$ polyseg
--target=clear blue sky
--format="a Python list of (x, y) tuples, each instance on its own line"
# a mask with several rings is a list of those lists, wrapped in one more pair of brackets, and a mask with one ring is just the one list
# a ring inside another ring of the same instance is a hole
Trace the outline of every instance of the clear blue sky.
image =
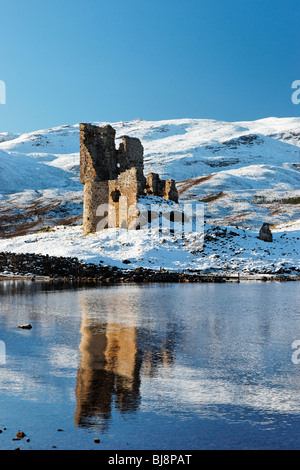
[(90, 121), (104, 121), (113, 122), (138, 118), (153, 120), (180, 118), (202, 118), (232, 121), (258, 119), (270, 116), (300, 116), (300, 107), (291, 103), (291, 83), (300, 79), (300, 0), (35, 0), (0, 0), (1, 25), (0, 30), (0, 79), (6, 82), (6, 105), (0, 105), (0, 131), (25, 132), (66, 124)]

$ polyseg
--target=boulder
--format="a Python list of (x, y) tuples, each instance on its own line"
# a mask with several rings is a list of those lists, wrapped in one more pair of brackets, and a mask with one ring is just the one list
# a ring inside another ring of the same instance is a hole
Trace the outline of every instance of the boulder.
[(273, 237), (272, 233), (270, 229), (270, 224), (264, 222), (259, 232), (259, 239), (264, 241), (267, 242), (271, 242), (273, 241)]

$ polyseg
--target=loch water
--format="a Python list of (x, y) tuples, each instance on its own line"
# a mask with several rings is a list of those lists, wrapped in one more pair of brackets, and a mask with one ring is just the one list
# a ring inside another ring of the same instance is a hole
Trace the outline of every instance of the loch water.
[[(122, 285), (100, 287), (53, 283), (8, 280), (0, 282), (0, 431), (0, 449), (60, 449), (131, 450), (272, 449), (300, 449), (300, 284), (296, 282), (260, 282), (184, 284)], [(18, 431), (23, 431), (27, 437), (18, 441), (13, 440)], [(17, 327), (26, 323), (33, 325), (29, 331)]]

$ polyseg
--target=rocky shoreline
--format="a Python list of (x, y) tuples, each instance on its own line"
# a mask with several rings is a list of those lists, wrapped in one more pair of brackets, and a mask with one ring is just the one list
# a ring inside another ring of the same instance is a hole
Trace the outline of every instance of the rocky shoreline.
[(263, 273), (248, 274), (230, 271), (224, 271), (208, 273), (204, 273), (200, 271), (187, 270), (180, 272), (173, 272), (162, 269), (159, 271), (146, 268), (126, 269), (121, 269), (116, 267), (100, 264), (87, 263), (76, 258), (59, 257), (37, 254), (17, 254), (9, 252), (2, 252), (0, 255), (0, 280), (9, 280), (13, 279), (37, 281), (40, 280), (46, 281), (73, 282), (86, 282), (106, 285), (122, 283), (146, 283), (215, 282), (239, 282), (245, 280), (276, 281), (300, 281), (300, 275), (290, 275), (287, 273), (274, 274), (267, 275)]

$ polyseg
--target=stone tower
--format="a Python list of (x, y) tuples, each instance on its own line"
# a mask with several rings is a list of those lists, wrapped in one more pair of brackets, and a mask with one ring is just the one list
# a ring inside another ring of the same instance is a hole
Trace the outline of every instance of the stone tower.
[(115, 131), (109, 124), (102, 127), (81, 123), (80, 128), (80, 180), (84, 187), (84, 203), (83, 228), (85, 235), (103, 228), (112, 227), (128, 227), (139, 216), (138, 205), (139, 196), (146, 195), (155, 195), (178, 202), (178, 195), (174, 180), (161, 180), (157, 174), (151, 173), (146, 179), (144, 175), (143, 146), (138, 138), (124, 136), (117, 150), (115, 146)]

